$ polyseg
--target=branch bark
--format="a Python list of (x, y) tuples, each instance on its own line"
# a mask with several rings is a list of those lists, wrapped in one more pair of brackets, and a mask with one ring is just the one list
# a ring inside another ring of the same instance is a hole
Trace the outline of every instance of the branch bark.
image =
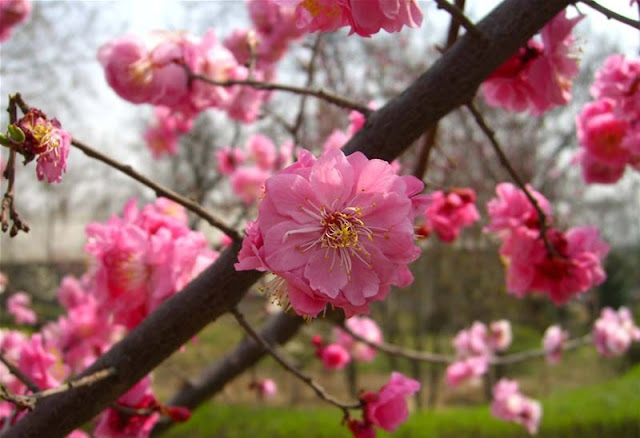
[[(34, 412), (28, 414), (0, 437), (4, 438), (49, 437), (63, 437), (113, 403), (117, 398), (209, 323), (238, 304), (249, 287), (260, 277), (260, 273), (253, 271), (236, 272), (233, 267), (241, 244), (236, 241), (216, 262), (195, 279), (181, 292), (165, 302), (140, 325), (82, 374), (88, 375), (102, 368), (114, 367), (116, 375), (89, 387), (79, 388), (45, 399)], [(371, 158), (382, 158), (390, 161), (404, 151), (417, 138), (444, 115), (470, 100), (483, 80), (542, 27), (548, 21), (572, 2), (568, 0), (506, 0), (478, 24), (477, 29), (487, 38), (477, 39), (468, 33), (411, 86), (370, 117), (365, 125), (345, 146), (345, 153), (361, 151)]]

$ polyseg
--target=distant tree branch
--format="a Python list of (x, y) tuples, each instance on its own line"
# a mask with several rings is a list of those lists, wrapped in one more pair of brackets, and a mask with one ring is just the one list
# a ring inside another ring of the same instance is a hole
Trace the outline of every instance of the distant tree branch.
[(454, 19), (468, 31), (468, 33), (472, 35), (477, 38), (484, 39), (485, 37), (483, 33), (469, 20), (461, 9), (457, 6), (450, 3), (446, 0), (435, 0), (438, 9), (442, 9), (449, 13), (452, 17)]
[(331, 93), (322, 89), (314, 89), (281, 84), (258, 81), (249, 79), (245, 80), (233, 80), (217, 81), (191, 71), (186, 66), (182, 65), (191, 80), (198, 80), (216, 86), (228, 87), (236, 85), (247, 86), (260, 90), (283, 91), (305, 96), (312, 96), (343, 108), (355, 110), (367, 115), (373, 111), (364, 105), (352, 101), (346, 98)]
[(640, 30), (640, 22), (629, 18), (615, 12), (605, 7), (594, 1), (590, 0), (579, 0), (579, 2), (584, 4), (601, 13), (607, 17), (607, 19), (612, 19), (620, 22), (636, 29)]

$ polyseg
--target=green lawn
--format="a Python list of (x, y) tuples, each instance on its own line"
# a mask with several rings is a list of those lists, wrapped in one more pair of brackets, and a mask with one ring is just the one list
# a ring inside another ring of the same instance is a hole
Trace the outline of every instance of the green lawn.
[[(640, 365), (636, 367), (622, 377), (608, 382), (553, 395), (543, 401), (544, 416), (539, 433), (539, 437), (578, 437), (582, 438), (601, 437), (629, 438), (640, 437)], [(164, 436), (198, 438), (210, 437), (223, 438), (297, 437), (316, 438), (346, 438), (351, 436), (345, 427), (341, 426), (341, 413), (336, 409), (326, 406), (306, 409), (239, 405), (220, 405), (213, 402), (200, 408), (189, 422), (175, 428)], [(425, 411), (412, 414), (408, 423), (402, 426), (393, 436), (400, 437), (457, 438), (462, 437), (484, 438), (493, 437), (524, 437), (528, 435), (522, 427), (493, 419), (490, 414), (489, 407), (485, 406), (438, 410), (434, 412)], [(390, 436), (379, 432), (379, 437)]]

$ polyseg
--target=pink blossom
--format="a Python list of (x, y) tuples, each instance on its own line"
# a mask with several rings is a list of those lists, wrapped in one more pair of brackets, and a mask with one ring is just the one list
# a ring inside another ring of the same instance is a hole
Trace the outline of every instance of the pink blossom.
[[(348, 350), (351, 355), (355, 360), (365, 362), (372, 362), (377, 353), (376, 349), (362, 342), (357, 341), (349, 334), (336, 326), (334, 333), (338, 343)], [(353, 316), (345, 321), (346, 327), (354, 333), (367, 340), (376, 344), (380, 344), (383, 340), (383, 336), (381, 330), (374, 320), (366, 317)]]
[(49, 120), (39, 109), (31, 108), (15, 125), (22, 130), (26, 137), (23, 147), (23, 153), (27, 162), (37, 157), (36, 172), (39, 180), (47, 179), (48, 183), (59, 183), (62, 179), (62, 175), (66, 170), (66, 162), (68, 157), (71, 141), (71, 135), (62, 129), (59, 121), (55, 118)]
[[(148, 438), (152, 429), (159, 417), (159, 413), (153, 413), (149, 415), (131, 415), (123, 413), (113, 408), (107, 408), (102, 415), (93, 433), (96, 438)], [(117, 400), (116, 404), (127, 408), (138, 409), (153, 409), (158, 406), (150, 385), (150, 381), (149, 377), (145, 377), (135, 385), (126, 393)]]
[[(355, 153), (347, 157), (339, 150), (328, 152), (317, 160), (309, 153), (301, 151), (299, 161), (265, 181), (265, 194), (260, 205), (254, 233), (260, 234), (263, 242), (264, 268), (273, 272), (286, 281), (286, 295), (295, 311), (300, 314), (317, 315), (328, 303), (344, 309), (347, 316), (368, 312), (368, 302), (384, 299), (392, 285), (405, 286), (411, 283), (413, 278), (406, 265), (418, 257), (419, 249), (414, 243), (413, 223), (416, 213), (413, 202), (419, 203), (420, 196), (415, 196), (423, 187), (422, 182), (411, 176), (397, 176), (386, 161), (368, 160), (362, 153)], [(243, 257), (255, 251), (242, 251), (235, 269), (246, 269)], [(253, 238), (244, 240), (243, 246), (255, 244), (259, 239)]]
[(488, 371), (488, 356), (475, 356), (454, 362), (447, 367), (446, 374), (446, 382), (452, 388), (457, 386), (467, 380), (480, 377)]
[[(297, 0), (296, 15), (299, 27), (309, 32), (321, 31), (329, 32), (348, 25), (351, 26), (351, 34), (355, 33), (362, 36), (368, 37), (382, 29), (388, 32), (399, 32), (405, 25), (417, 29), (422, 23), (422, 12), (415, 0), (395, 0), (391, 1), (375, 0), (370, 1), (348, 0), (337, 2), (333, 2), (329, 0)], [(280, 4), (291, 3), (284, 0), (279, 0)]]
[(598, 100), (585, 105), (577, 118), (577, 133), (580, 144), (592, 157), (600, 162), (613, 166), (624, 166), (631, 155), (631, 151), (624, 147), (623, 141), (626, 135), (629, 127), (626, 120), (618, 118), (614, 113), (615, 102), (608, 100)]
[(319, 356), (323, 363), (326, 369), (333, 370), (339, 370), (343, 368), (351, 361), (351, 357), (348, 351), (341, 345), (336, 343), (332, 343), (320, 348), (318, 352)]
[(32, 325), (36, 323), (37, 317), (34, 311), (30, 308), (31, 304), (31, 300), (30, 296), (23, 292), (18, 292), (10, 296), (7, 302), (7, 306), (8, 312), (14, 317), (16, 324), (27, 324)]
[(506, 379), (502, 379), (493, 387), (493, 401), (491, 407), (492, 414), (498, 418), (507, 421), (512, 421), (523, 425), (530, 434), (536, 434), (538, 430), (539, 425), (542, 415), (542, 407), (540, 403), (521, 394), (519, 390), (519, 384), (515, 381)]
[(347, 425), (349, 429), (352, 433), (355, 438), (376, 438), (376, 432), (374, 427), (372, 423), (362, 420), (350, 419)]
[[(526, 228), (539, 229), (539, 219), (538, 214), (535, 208), (522, 190), (510, 183), (501, 183), (496, 186), (496, 193), (497, 197), (490, 200), (487, 204), (487, 210), (491, 221), (490, 225), (485, 228), (485, 232), (497, 232), (501, 237), (508, 236), (511, 231), (522, 227)], [(540, 193), (534, 190), (531, 186), (527, 186), (528, 191), (534, 198), (549, 220), (551, 219), (551, 208), (547, 199)]]
[(616, 110), (619, 116), (624, 116), (624, 114), (637, 114), (640, 109), (640, 105), (636, 102), (637, 98), (638, 86), (637, 79), (640, 74), (640, 60), (636, 59), (628, 59), (624, 56), (619, 54), (615, 54), (608, 57), (605, 61), (604, 65), (596, 72), (595, 79), (590, 88), (591, 93), (595, 99), (601, 100), (606, 99), (616, 102)]
[(581, 164), (582, 170), (582, 175), (585, 182), (591, 184), (591, 183), (610, 184), (615, 183), (621, 179), (626, 169), (626, 163), (613, 165), (602, 161), (590, 154), (586, 149), (582, 148), (576, 155), (574, 159), (574, 163)]
[(476, 195), (473, 189), (452, 189), (446, 193), (442, 191), (436, 191), (429, 195), (429, 205), (425, 211), (426, 225), (435, 231), (440, 239), (445, 242), (451, 242), (456, 239), (462, 228), (470, 225), (479, 219), (479, 214), (475, 206)]
[(456, 350), (457, 356), (461, 358), (465, 358), (477, 356), (490, 356), (492, 352), (489, 343), (489, 335), (487, 327), (484, 323), (475, 321), (469, 329), (460, 331), (453, 340), (453, 344)]
[(253, 158), (260, 169), (265, 170), (271, 170), (276, 162), (276, 149), (272, 141), (267, 137), (260, 135), (253, 135), (248, 141), (246, 147), (249, 156)]
[(566, 18), (566, 11), (563, 11), (543, 27), (540, 33), (541, 41), (531, 40), (495, 71), (482, 85), (482, 90), (488, 104), (492, 106), (500, 106), (508, 110), (520, 112), (528, 110), (535, 115), (539, 115), (557, 106), (566, 104), (571, 99), (571, 82), (578, 72), (578, 67), (573, 46), (575, 42), (570, 30), (584, 17), (580, 16), (570, 19)]
[(268, 379), (261, 379), (257, 382), (255, 384), (256, 389), (258, 393), (261, 398), (269, 398), (274, 397), (277, 393), (277, 386), (274, 380), (266, 378)]
[(108, 307), (113, 313), (114, 322), (133, 328), (164, 300), (180, 290), (218, 255), (210, 249), (203, 234), (189, 230), (186, 223), (187, 219), (183, 207), (165, 199), (160, 199), (139, 211), (134, 199), (127, 205), (122, 218), (114, 217), (104, 224), (94, 223), (87, 227), (88, 242), (85, 250), (93, 257), (88, 282), (100, 304)]
[(600, 317), (595, 323), (593, 333), (593, 340), (599, 353), (606, 357), (620, 356), (628, 350), (633, 341), (637, 342), (640, 341), (640, 328), (636, 326), (630, 311), (626, 307), (621, 307), (617, 312), (610, 308), (606, 308), (602, 309)]
[(231, 186), (234, 193), (245, 205), (250, 205), (256, 202), (262, 195), (264, 191), (264, 186), (266, 179), (270, 177), (272, 174), (257, 167), (242, 167), (231, 173)]
[(491, 322), (489, 326), (488, 343), (490, 348), (494, 351), (504, 351), (511, 345), (512, 339), (512, 330), (510, 322), (508, 320), (502, 319), (502, 320)]
[(41, 334), (33, 334), (20, 348), (20, 357), (16, 364), (20, 370), (32, 379), (35, 384), (44, 389), (56, 387), (60, 385), (67, 377), (69, 373), (69, 368), (62, 362), (62, 358), (59, 352), (47, 345)]
[(542, 342), (543, 347), (548, 362), (551, 364), (557, 363), (561, 359), (564, 346), (569, 337), (569, 333), (558, 325), (552, 325), (546, 329)]
[(397, 372), (393, 372), (389, 381), (376, 393), (369, 392), (360, 397), (365, 403), (364, 413), (365, 421), (373, 424), (388, 432), (393, 432), (408, 419), (408, 413), (407, 398), (419, 391), (420, 387), (420, 383)]
[(218, 170), (221, 174), (225, 175), (229, 175), (233, 173), (239, 165), (240, 165), (244, 162), (246, 158), (246, 154), (241, 150), (236, 148), (232, 148), (227, 146), (228, 147), (223, 147), (217, 150), (215, 153), (218, 165)]
[(177, 151), (177, 143), (179, 134), (187, 132), (192, 128), (193, 120), (184, 116), (182, 113), (174, 112), (169, 107), (159, 106), (154, 107), (155, 123), (148, 127), (143, 136), (148, 148), (152, 153), (154, 158), (157, 159), (164, 155), (174, 155)]
[(554, 229), (547, 229), (547, 237), (556, 254), (549, 254), (542, 240), (523, 229), (512, 232), (510, 240), (501, 247), (500, 254), (508, 259), (507, 276), (507, 290), (520, 298), (529, 292), (538, 291), (546, 293), (556, 305), (563, 304), (575, 295), (586, 291), (590, 288), (603, 282), (606, 276), (601, 264), (609, 249), (608, 245), (600, 239), (598, 230), (593, 227), (577, 227), (569, 230), (566, 234)]
[(11, 35), (13, 28), (17, 25), (27, 20), (31, 12), (32, 6), (30, 0), (2, 0), (0, 3), (0, 42), (7, 40)]

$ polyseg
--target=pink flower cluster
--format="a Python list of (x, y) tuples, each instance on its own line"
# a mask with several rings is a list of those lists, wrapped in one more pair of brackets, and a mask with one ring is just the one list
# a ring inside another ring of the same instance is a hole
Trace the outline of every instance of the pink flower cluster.
[(10, 296), (7, 301), (7, 311), (13, 316), (16, 323), (19, 324), (27, 324), (32, 325), (37, 322), (37, 317), (35, 312), (30, 308), (31, 304), (31, 300), (30, 296), (23, 292), (18, 292)]
[(571, 33), (572, 29), (584, 16), (567, 19), (565, 9), (543, 27), (540, 33), (541, 41), (532, 39), (504, 63), (483, 82), (482, 89), (485, 99), (489, 105), (512, 111), (521, 112), (527, 110), (537, 116), (555, 107), (566, 104), (570, 100), (572, 80), (579, 72), (574, 46), (574, 38)]
[(542, 344), (548, 363), (553, 364), (558, 362), (561, 358), (564, 347), (569, 338), (569, 333), (558, 325), (552, 325), (546, 329), (543, 337)]
[(423, 189), (423, 182), (412, 176), (398, 176), (387, 162), (375, 159), (369, 160), (359, 151), (347, 157), (339, 150), (331, 150), (317, 160), (310, 152), (301, 150), (297, 162), (267, 180), (257, 220), (248, 225), (236, 269), (270, 271), (280, 278), (271, 284), (271, 293), (291, 306), (300, 315), (316, 316), (328, 303), (343, 309), (347, 317), (368, 312), (368, 303), (386, 298), (392, 285), (403, 287), (409, 285), (414, 278), (406, 265), (418, 257), (420, 250), (414, 243), (414, 220), (424, 203), (424, 197), (417, 194)]
[(24, 133), (25, 139), (21, 146), (21, 151), (27, 163), (37, 157), (36, 172), (39, 180), (47, 179), (48, 183), (59, 183), (62, 179), (62, 175), (66, 170), (66, 162), (68, 157), (71, 141), (71, 135), (62, 129), (59, 121), (55, 118), (49, 120), (42, 111), (32, 108), (20, 119), (14, 125)]
[(31, 12), (32, 6), (30, 0), (2, 0), (0, 3), (0, 42), (5, 41), (10, 38), (13, 28), (17, 25), (27, 20)]
[(276, 382), (272, 379), (267, 378), (265, 379), (261, 379), (257, 381), (253, 382), (249, 385), (249, 389), (255, 390), (259, 398), (261, 399), (274, 397), (277, 393), (277, 386)]
[[(364, 362), (369, 362), (373, 361), (377, 353), (376, 349), (362, 342), (356, 340), (344, 330), (336, 327), (334, 330), (334, 336), (339, 344), (343, 346), (349, 353), (354, 360)], [(366, 340), (375, 344), (379, 344), (383, 342), (383, 336), (379, 326), (375, 321), (370, 318), (362, 316), (354, 316), (345, 320), (345, 326), (354, 333)]]
[(454, 339), (453, 344), (456, 350), (457, 360), (447, 367), (446, 380), (450, 387), (454, 387), (468, 380), (482, 376), (487, 372), (489, 360), (497, 352), (502, 352), (508, 348), (512, 340), (512, 333), (510, 321), (505, 320), (490, 322), (488, 327), (484, 323), (475, 321), (469, 329), (461, 330)]
[(314, 32), (319, 31), (330, 32), (346, 26), (351, 26), (350, 34), (356, 33), (361, 36), (368, 37), (383, 29), (388, 32), (398, 32), (405, 26), (419, 28), (422, 22), (422, 13), (416, 0), (342, 0), (338, 1), (328, 0), (275, 0), (281, 4), (293, 4), (297, 5), (295, 12), (298, 26), (308, 32)]
[(493, 387), (493, 401), (491, 407), (492, 414), (496, 417), (503, 420), (515, 422), (524, 426), (530, 434), (536, 434), (538, 430), (539, 425), (542, 415), (542, 407), (540, 403), (521, 394), (519, 390), (519, 384), (515, 381), (506, 379), (502, 379)]
[(154, 109), (155, 122), (148, 127), (143, 135), (146, 145), (156, 160), (164, 155), (174, 155), (177, 151), (179, 134), (183, 134), (187, 132), (192, 128), (193, 122), (193, 118), (185, 117), (183, 113), (177, 112), (173, 112), (170, 108), (163, 106), (156, 106)]
[(420, 390), (420, 383), (397, 372), (393, 372), (389, 381), (377, 393), (371, 392), (365, 392), (361, 394), (360, 399), (364, 405), (363, 420), (349, 419), (348, 426), (355, 438), (374, 438), (376, 435), (374, 425), (388, 432), (393, 432), (403, 423), (408, 419), (408, 413), (407, 398), (411, 396)]
[(583, 178), (588, 183), (611, 184), (617, 182), (623, 175), (627, 165), (636, 170), (640, 170), (640, 109), (638, 87), (640, 76), (640, 59), (629, 60), (617, 54), (609, 57), (602, 68), (597, 72), (595, 80), (591, 87), (591, 94), (596, 100), (585, 105), (576, 120), (578, 138), (581, 148), (574, 160), (581, 165)]
[[(603, 282), (606, 277), (601, 262), (608, 252), (609, 246), (600, 239), (599, 232), (595, 227), (573, 227), (565, 233), (551, 226), (547, 227), (546, 238), (553, 250), (549, 252), (541, 236), (540, 224), (537, 212), (523, 191), (508, 183), (501, 183), (496, 188), (497, 197), (488, 202), (487, 209), (492, 223), (485, 230), (496, 233), (502, 240), (500, 254), (507, 263), (507, 290), (520, 298), (536, 290), (548, 294), (552, 301), (558, 305), (565, 303), (573, 296)], [(549, 224), (553, 224), (549, 203), (543, 195), (528, 187), (528, 190), (545, 213)]]
[(602, 309), (600, 317), (595, 323), (593, 333), (593, 340), (599, 354), (608, 357), (620, 356), (626, 352), (633, 341), (640, 342), (640, 328), (636, 326), (629, 308), (622, 307), (616, 311), (610, 308), (606, 308)]
[(432, 231), (436, 233), (439, 239), (444, 242), (451, 242), (455, 240), (463, 228), (471, 225), (480, 218), (479, 213), (475, 205), (476, 197), (475, 190), (468, 188), (454, 188), (447, 192), (441, 191), (436, 191), (430, 194), (428, 204), (424, 214), (426, 221), (424, 226), (420, 228), (420, 234), (425, 237), (429, 236)]
[(325, 344), (320, 336), (318, 334), (312, 338), (312, 343), (316, 348), (315, 354), (322, 362), (325, 368), (329, 370), (342, 370), (347, 364), (351, 362), (351, 355), (343, 345), (336, 343)]
[(227, 147), (223, 147), (216, 151), (218, 170), (222, 175), (229, 175), (232, 191), (247, 206), (254, 204), (264, 194), (264, 182), (275, 173), (293, 162), (293, 143), (289, 142), (283, 143), (278, 150), (270, 139), (258, 134), (250, 137), (243, 149)]
[[(69, 376), (69, 368), (61, 362), (60, 353), (54, 346), (47, 342), (45, 337), (40, 333), (27, 336), (17, 331), (0, 329), (0, 349), (7, 360), (14, 364), (39, 387), (43, 389), (58, 387)], [(28, 393), (27, 387), (2, 364), (0, 364), (0, 383), (13, 394), (24, 394)], [(25, 411), (19, 412), (14, 416), (15, 407), (11, 402), (0, 401), (0, 425), (8, 421), (14, 423), (24, 416)]]
[(134, 199), (126, 205), (122, 217), (115, 216), (105, 223), (91, 223), (86, 230), (88, 240), (85, 250), (92, 258), (87, 282), (100, 305), (110, 309), (115, 323), (121, 324), (130, 329), (138, 324), (156, 307), (163, 301), (180, 290), (206, 267), (215, 260), (218, 254), (211, 250), (203, 234), (189, 230), (187, 223), (187, 216), (184, 208), (169, 200), (161, 198), (139, 210)]

